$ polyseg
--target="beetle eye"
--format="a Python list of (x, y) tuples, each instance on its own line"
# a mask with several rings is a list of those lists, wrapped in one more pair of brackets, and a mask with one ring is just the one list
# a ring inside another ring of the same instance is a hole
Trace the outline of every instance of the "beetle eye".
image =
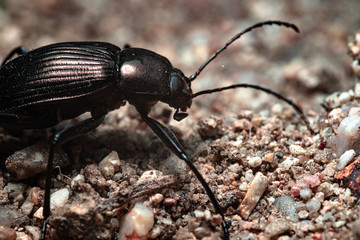
[(183, 82), (181, 78), (177, 75), (172, 75), (170, 80), (170, 84), (171, 94), (174, 95), (180, 93), (184, 88)]

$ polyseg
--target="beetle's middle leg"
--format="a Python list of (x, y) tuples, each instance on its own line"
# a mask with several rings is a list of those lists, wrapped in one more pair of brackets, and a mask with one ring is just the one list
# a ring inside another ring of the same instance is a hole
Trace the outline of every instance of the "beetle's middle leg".
[(45, 239), (46, 229), (46, 222), (50, 214), (50, 191), (51, 179), (53, 164), (54, 155), (56, 150), (63, 144), (76, 137), (83, 135), (96, 128), (103, 122), (105, 115), (98, 117), (92, 117), (78, 123), (62, 130), (54, 136), (51, 143), (48, 161), (47, 165), (46, 178), (46, 183), (45, 190), (43, 211), (44, 221), (42, 229), (42, 235), (41, 239)]
[(205, 180), (197, 169), (190, 160), (185, 152), (185, 151), (174, 134), (170, 129), (163, 125), (159, 122), (149, 117), (145, 114), (140, 112), (142, 118), (150, 127), (159, 138), (164, 142), (167, 147), (181, 159), (185, 161), (205, 189), (214, 207), (216, 212), (222, 216), (222, 227), (224, 231), (225, 235), (225, 239), (229, 239), (229, 235), (228, 231), (227, 226), (224, 219), (224, 215), (218, 202), (214, 194)]
[(30, 51), (24, 46), (20, 46), (12, 50), (4, 60), (2, 64), (0, 65), (2, 66), (8, 62), (13, 56), (17, 54), (18, 55), (22, 55)]

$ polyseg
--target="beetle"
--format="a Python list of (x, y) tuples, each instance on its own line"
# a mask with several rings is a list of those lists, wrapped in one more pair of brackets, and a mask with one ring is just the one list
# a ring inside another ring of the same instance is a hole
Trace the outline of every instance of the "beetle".
[(222, 226), (225, 239), (229, 239), (229, 233), (222, 210), (213, 192), (202, 176), (190, 160), (186, 152), (170, 129), (148, 115), (152, 107), (159, 101), (166, 103), (175, 110), (173, 118), (179, 122), (187, 116), (186, 110), (191, 107), (192, 99), (201, 95), (231, 89), (243, 87), (254, 88), (271, 94), (290, 104), (301, 117), (309, 129), (309, 122), (299, 106), (281, 95), (269, 89), (249, 84), (236, 84), (221, 88), (218, 88), (192, 93), (191, 84), (206, 66), (231, 44), (245, 33), (265, 25), (277, 25), (287, 27), (299, 33), (297, 26), (291, 23), (279, 21), (264, 21), (256, 24), (237, 34), (219, 49), (199, 67), (197, 71), (189, 77), (185, 76), (181, 70), (174, 68), (167, 58), (149, 50), (127, 46), (122, 50), (113, 44), (102, 42), (72, 42), (56, 43), (29, 51), (23, 46), (14, 49), (5, 59), (0, 69), (0, 126), (5, 128), (26, 129), (40, 129), (53, 127), (64, 120), (74, 118), (85, 112), (91, 112), (91, 117), (66, 128), (55, 134), (51, 141), (47, 167), (43, 214), (44, 220), (41, 239), (45, 239), (47, 220), (50, 214), (50, 187), (53, 165), (54, 154), (61, 145), (77, 136), (85, 134), (99, 126), (108, 112), (124, 105), (126, 101), (135, 106), (143, 120), (174, 154), (186, 162), (189, 167), (203, 186), (217, 214), (222, 216)]

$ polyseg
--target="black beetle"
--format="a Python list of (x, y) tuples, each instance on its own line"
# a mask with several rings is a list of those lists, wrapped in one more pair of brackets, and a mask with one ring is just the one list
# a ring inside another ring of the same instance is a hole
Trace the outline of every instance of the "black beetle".
[[(110, 111), (124, 105), (126, 101), (135, 106), (142, 118), (166, 145), (173, 152), (181, 159), (185, 161), (204, 187), (217, 213), (222, 216), (222, 225), (225, 240), (230, 238), (224, 215), (214, 194), (202, 176), (189, 159), (183, 148), (173, 133), (165, 126), (147, 115), (156, 102), (161, 101), (166, 103), (176, 110), (173, 116), (178, 122), (188, 115), (184, 112), (191, 106), (193, 97), (205, 94), (241, 87), (249, 87), (270, 93), (290, 104), (305, 122), (309, 128), (308, 122), (300, 107), (284, 97), (268, 89), (249, 84), (237, 84), (222, 88), (207, 90), (192, 94), (191, 83), (214, 58), (242, 35), (256, 28), (273, 24), (288, 27), (298, 32), (298, 28), (290, 23), (278, 21), (266, 21), (254, 25), (236, 35), (200, 66), (197, 72), (188, 78), (180, 70), (173, 67), (168, 59), (153, 52), (145, 49), (126, 47), (122, 50), (114, 45), (102, 42), (68, 42), (49, 45), (30, 51), (23, 47), (16, 48), (5, 59), (0, 69), (0, 126), (5, 128), (26, 129), (38, 129), (52, 127), (64, 120), (74, 118), (85, 112), (91, 112), (91, 117), (64, 129), (54, 136), (51, 143), (46, 175), (46, 182), (44, 202), (44, 221), (41, 238), (45, 239), (46, 229), (46, 221), (50, 214), (50, 187), (53, 164), (54, 153), (58, 147), (69, 140), (93, 130), (102, 123), (106, 114)], [(15, 54), (19, 56), (11, 61)]]

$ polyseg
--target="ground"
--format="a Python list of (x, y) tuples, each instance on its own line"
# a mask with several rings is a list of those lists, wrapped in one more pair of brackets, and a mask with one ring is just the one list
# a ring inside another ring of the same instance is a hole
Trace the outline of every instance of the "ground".
[[(311, 131), (289, 105), (272, 96), (250, 89), (231, 90), (198, 97), (188, 111), (189, 116), (179, 123), (172, 119), (172, 114), (166, 104), (158, 104), (150, 115), (163, 122), (175, 132), (193, 162), (213, 190), (228, 221), (231, 239), (355, 239), (359, 238), (359, 210), (355, 175), (356, 163), (345, 169), (338, 164), (358, 156), (356, 128), (354, 140), (344, 147), (342, 143), (340, 123), (349, 116), (357, 116), (359, 104), (356, 82), (359, 71), (357, 44), (354, 40), (358, 30), (360, 3), (356, 1), (278, 1), (274, 4), (267, 1), (148, 1), (57, 1), (53, 0), (19, 1), (0, 1), (0, 56), (2, 60), (15, 46), (24, 45), (31, 49), (55, 42), (72, 41), (106, 41), (122, 47), (126, 44), (152, 50), (168, 58), (173, 65), (189, 76), (215, 51), (236, 33), (257, 22), (268, 20), (281, 20), (296, 24), (300, 30), (299, 35), (287, 28), (269, 26), (254, 31), (241, 38), (209, 65), (192, 84), (193, 92), (243, 82), (260, 85), (282, 94), (301, 106), (310, 122)], [(53, 210), (48, 230), (52, 238), (116, 239), (123, 224), (122, 216), (131, 209), (136, 197), (150, 206), (155, 216), (155, 224), (148, 235), (148, 239), (218, 239), (222, 234), (220, 221), (201, 185), (182, 162), (173, 155), (145, 124), (132, 106), (127, 105), (108, 114), (103, 125), (87, 135), (66, 144), (58, 159), (53, 181), (52, 192), (61, 190), (60, 203), (63, 196), (69, 196), (65, 206)], [(11, 229), (16, 231), (19, 239), (38, 239), (42, 219), (37, 210), (42, 206), (44, 182), (43, 164), (32, 169), (28, 159), (46, 160), (49, 137), (60, 129), (87, 116), (83, 116), (46, 131), (17, 131), (1, 130), (0, 149), (2, 167), (0, 171), (0, 226), (0, 233), (14, 234)], [(159, 170), (162, 174), (155, 172), (143, 183), (139, 182), (140, 176), (148, 170)], [(351, 149), (350, 156), (342, 156), (344, 151)], [(343, 92), (327, 99), (333, 92)], [(16, 180), (22, 173), (26, 179)], [(39, 169), (37, 176), (29, 176)], [(258, 200), (248, 200), (250, 195)], [(110, 154), (108, 160), (101, 161)]]

